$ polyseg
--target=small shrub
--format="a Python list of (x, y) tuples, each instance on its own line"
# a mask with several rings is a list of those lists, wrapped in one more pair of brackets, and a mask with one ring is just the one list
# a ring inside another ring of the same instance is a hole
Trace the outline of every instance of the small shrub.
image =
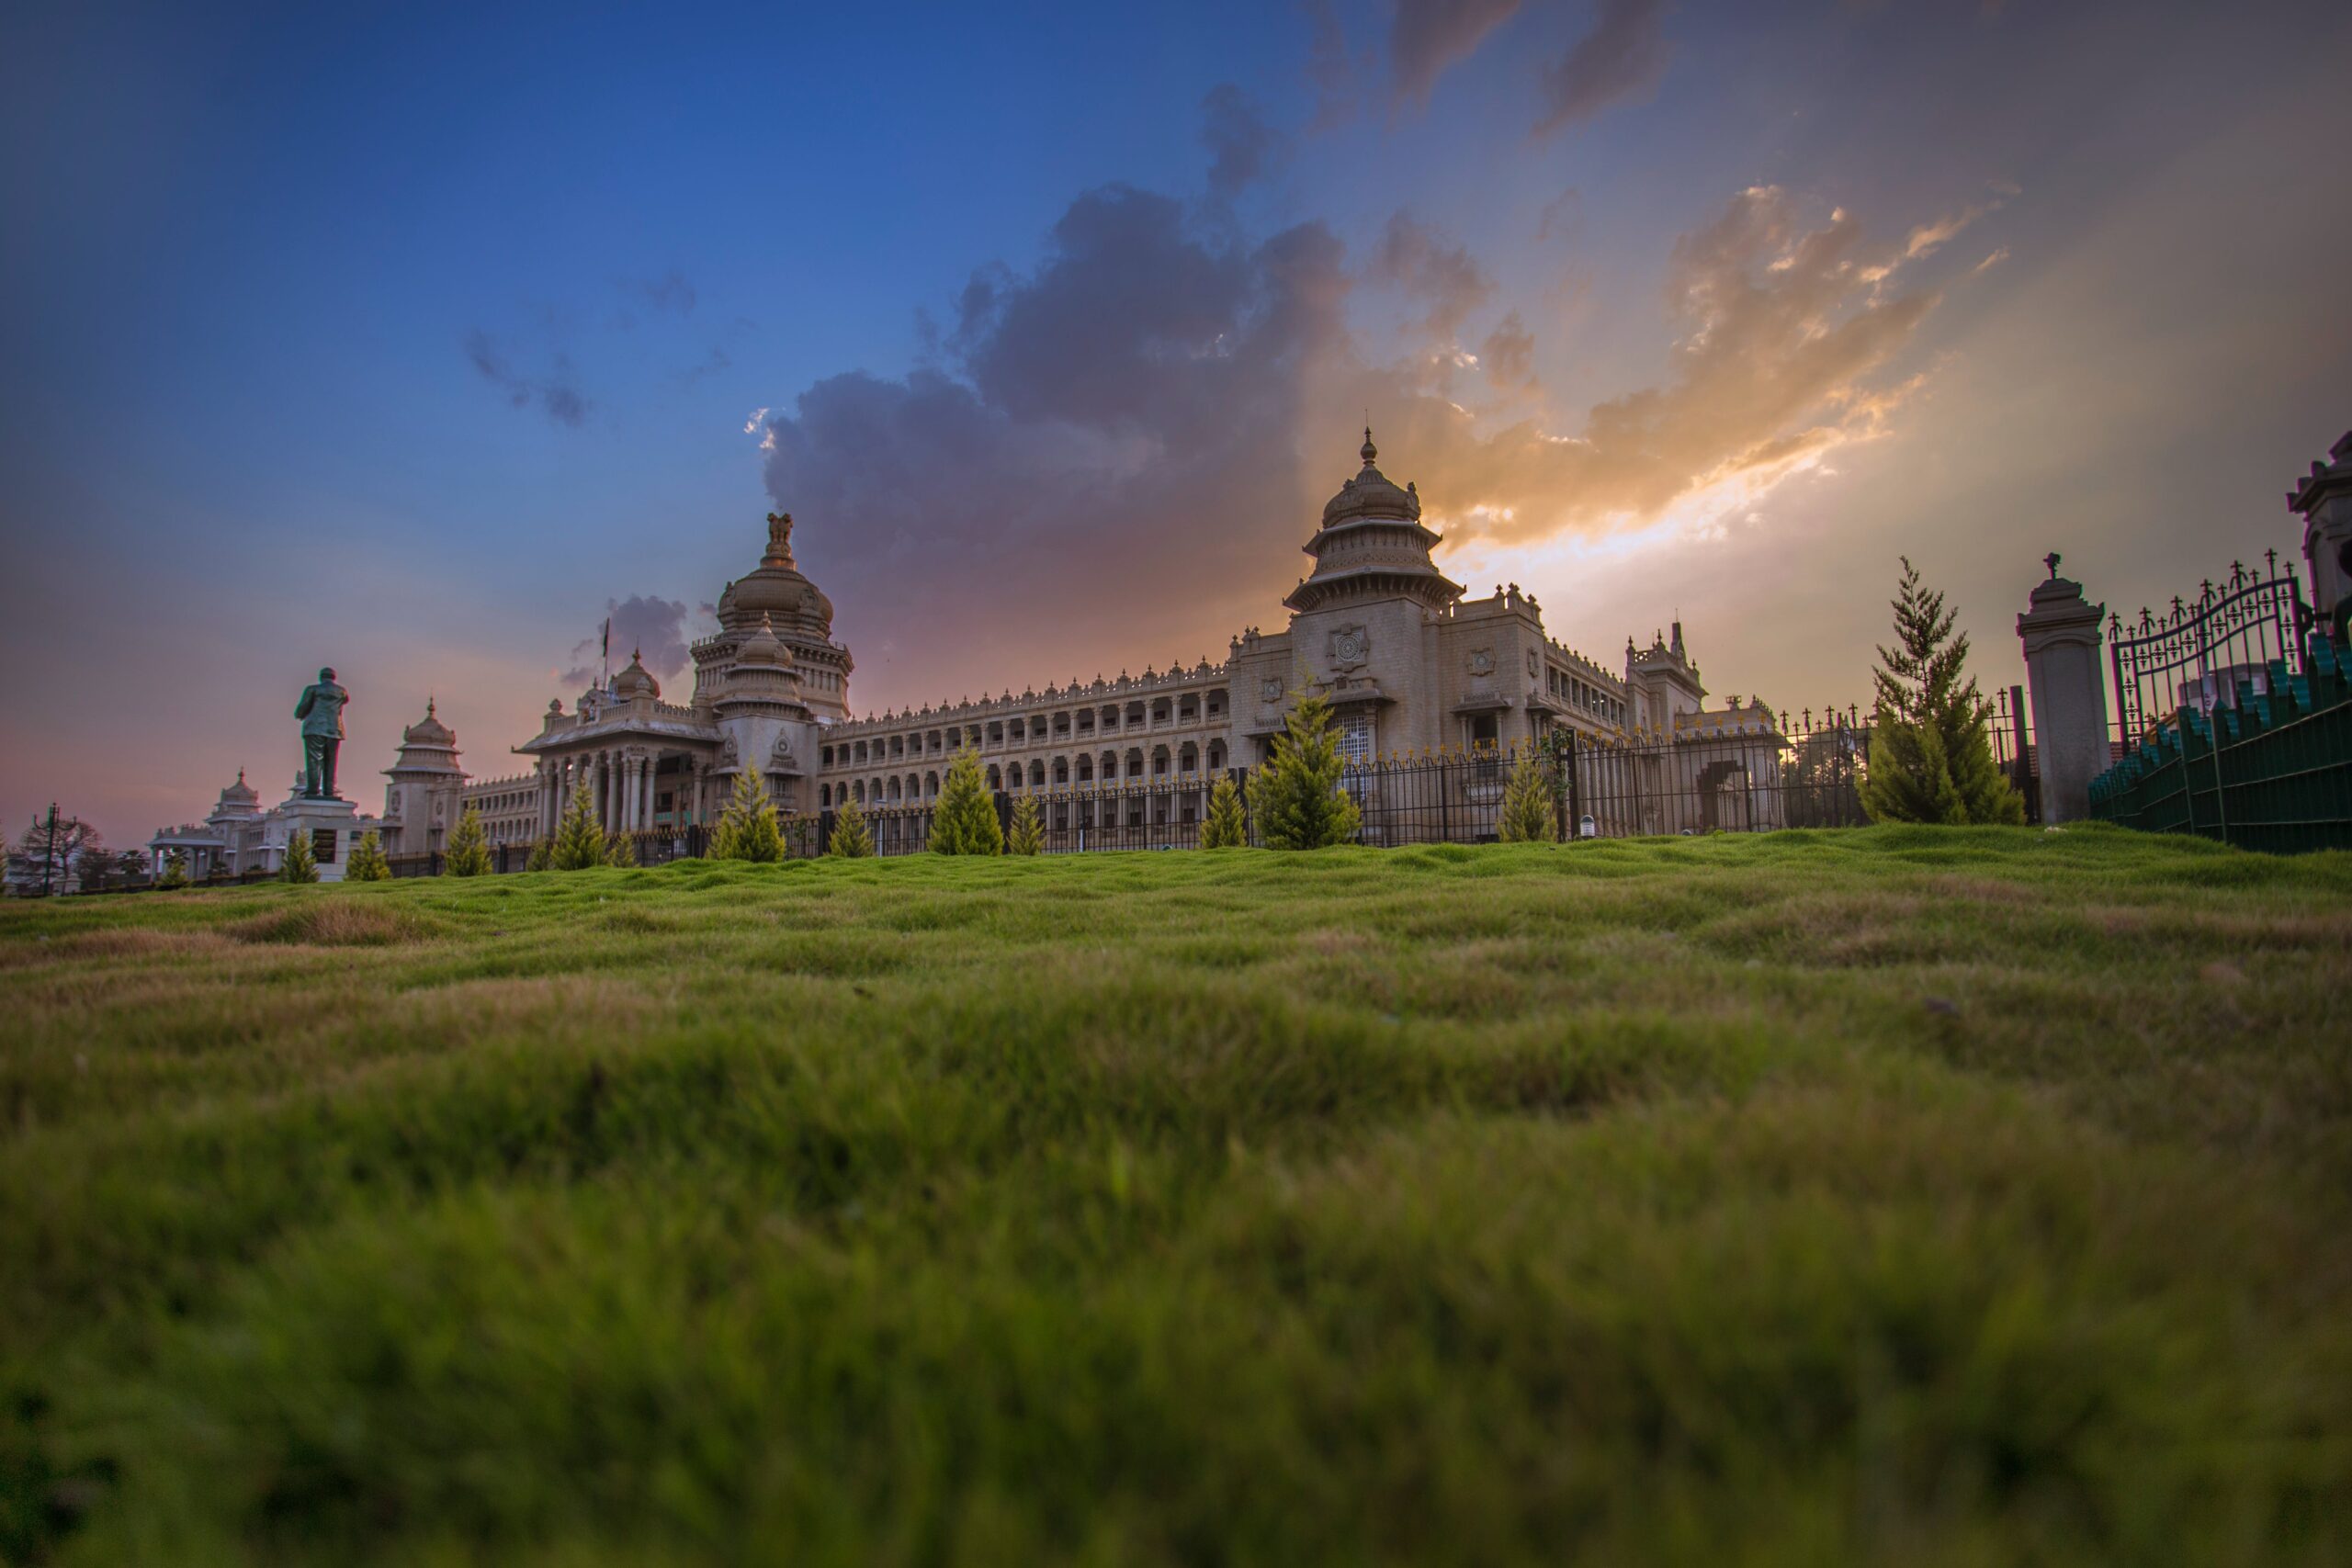
[(552, 840), (543, 837), (534, 840), (524, 868), (526, 872), (542, 872), (550, 869), (552, 864)]
[(1023, 795), (1017, 802), (1013, 811), (1011, 830), (1005, 840), (1005, 852), (1012, 855), (1033, 856), (1042, 852), (1044, 831), (1040, 811), (1035, 795)]
[(867, 858), (874, 854), (874, 843), (862, 809), (854, 801), (844, 801), (837, 810), (833, 830), (827, 852), (830, 856), (840, 858)]
[(484, 829), (476, 807), (469, 803), (449, 838), (443, 859), (443, 875), (469, 877), (489, 874), (494, 868)]
[(595, 817), (592, 794), (584, 779), (577, 785), (568, 804), (550, 852), (550, 866), (554, 870), (568, 871), (592, 868), (605, 864), (607, 850), (605, 834)]
[(743, 861), (757, 863), (775, 863), (784, 859), (784, 843), (775, 803), (756, 765), (747, 765), (737, 774), (731, 795), (710, 838), (709, 856), (713, 859)]
[(948, 766), (940, 798), (933, 813), (928, 841), (931, 850), (942, 854), (992, 855), (1003, 852), (1006, 846), (994, 799), (987, 787), (977, 753), (968, 745), (958, 749)]
[(389, 879), (390, 869), (382, 847), (379, 833), (372, 828), (363, 835), (355, 847), (345, 868), (345, 880), (350, 882), (369, 882)]
[(1303, 695), (1285, 716), (1285, 732), (1274, 739), (1271, 760), (1250, 775), (1250, 804), (1262, 844), (1269, 849), (1308, 850), (1352, 842), (1362, 827), (1359, 808), (1342, 786), (1346, 762), (1338, 749), (1338, 729), (1327, 703), (1317, 695)]
[(299, 885), (317, 884), (320, 879), (308, 832), (293, 829), (290, 833), (279, 876), (282, 882)]
[(1510, 773), (1498, 818), (1498, 836), (1503, 842), (1554, 842), (1557, 837), (1557, 821), (1550, 782), (1539, 752), (1532, 747), (1521, 750)]
[(1247, 847), (1247, 823), (1241, 791), (1228, 773), (1220, 777), (1211, 792), (1202, 829), (1201, 846), (1205, 849)]
[(170, 852), (166, 860), (164, 870), (158, 883), (159, 888), (167, 890), (184, 888), (189, 886), (191, 881), (186, 852), (176, 850)]

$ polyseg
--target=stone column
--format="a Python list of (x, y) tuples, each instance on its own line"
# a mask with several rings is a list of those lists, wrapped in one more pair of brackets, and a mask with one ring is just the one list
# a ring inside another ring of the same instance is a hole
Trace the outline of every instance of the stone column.
[(2088, 816), (2088, 784), (2109, 765), (2110, 755), (2101, 627), (2106, 608), (2085, 600), (2080, 583), (2057, 576), (2058, 554), (2045, 558), (2051, 575), (2030, 593), (2029, 610), (2016, 620), (2028, 672), (2042, 818), (2049, 825), (2080, 819)]
[(2322, 628), (2332, 628), (2343, 602), (2352, 597), (2352, 433), (2348, 433), (2330, 449), (2331, 463), (2313, 462), (2311, 471), (2288, 496), (2289, 507), (2305, 519), (2303, 550), (2309, 569), (2309, 596)]

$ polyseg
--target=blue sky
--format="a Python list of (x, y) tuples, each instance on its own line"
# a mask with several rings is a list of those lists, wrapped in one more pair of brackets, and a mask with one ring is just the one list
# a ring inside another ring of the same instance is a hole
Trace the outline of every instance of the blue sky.
[(801, 563), (833, 596), (861, 708), (1218, 653), (1243, 624), (1275, 625), (1317, 502), (1345, 476), (1368, 407), (1392, 475), (1420, 479), (1461, 577), (1534, 587), (1555, 635), (1602, 656), (1679, 612), (1713, 687), (1789, 705), (1860, 698), (1898, 553), (1951, 588), (1996, 680), (2016, 678), (2009, 622), (2051, 547), (2102, 597), (2133, 606), (2295, 534), (2277, 495), (2352, 419), (2339, 68), (2352, 27), (2324, 6), (1398, 3), (1395, 5), (828, 8), (20, 7), (0, 28), (0, 514), (13, 566), (0, 721), (0, 807), (14, 824), (53, 797), (129, 842), (201, 809), (241, 764), (271, 791), (294, 769), (290, 704), (311, 668), (334, 661), (357, 694), (345, 771), (367, 800), (398, 729), (435, 693), (479, 774), (499, 774), (614, 600), (676, 639), (756, 553), (770, 506), (795, 511)]

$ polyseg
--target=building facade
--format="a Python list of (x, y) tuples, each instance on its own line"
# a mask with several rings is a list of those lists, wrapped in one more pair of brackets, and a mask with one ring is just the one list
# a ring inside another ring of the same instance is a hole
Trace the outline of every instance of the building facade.
[[(1219, 773), (1262, 762), (1295, 699), (1312, 693), (1331, 704), (1347, 755), (1363, 763), (1398, 753), (1507, 750), (1564, 727), (1599, 747), (1637, 739), (1683, 754), (1648, 764), (1690, 775), (1761, 768), (1783, 742), (1761, 702), (1713, 708), (1678, 623), (1610, 668), (1549, 637), (1536, 598), (1510, 583), (1474, 599), (1438, 568), (1416, 486), (1389, 480), (1367, 430), (1357, 472), (1331, 497), (1302, 547), (1313, 565), (1284, 600), (1281, 629), (1247, 628), (1231, 638), (1224, 661), (859, 716), (850, 707), (851, 651), (832, 637), (833, 604), (796, 566), (790, 514), (769, 514), (766, 547), (752, 571), (727, 585), (717, 604), (718, 631), (692, 647), (693, 682), (684, 702), (669, 701), (640, 659), (581, 694), (571, 711), (551, 700), (538, 732), (514, 748), (528, 770), (495, 780), (469, 779), (454, 735), (434, 711), (404, 730), (379, 823), (391, 854), (435, 852), (469, 805), (479, 810), (494, 843), (521, 843), (551, 834), (573, 790), (585, 786), (599, 819), (610, 831), (662, 831), (715, 820), (741, 770), (755, 765), (782, 811), (814, 814), (854, 800), (865, 807), (919, 807), (937, 797), (950, 757), (962, 746), (977, 750), (992, 789), (1074, 796), (1116, 784), (1136, 823), (1194, 823)], [(1659, 820), (1643, 830), (1673, 831), (1690, 824)]]

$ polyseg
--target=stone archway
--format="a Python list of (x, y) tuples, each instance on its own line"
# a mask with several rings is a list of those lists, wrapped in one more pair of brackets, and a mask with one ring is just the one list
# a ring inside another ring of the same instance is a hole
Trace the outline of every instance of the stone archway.
[(1697, 782), (1703, 830), (1746, 830), (1750, 825), (1747, 796), (1748, 778), (1740, 759), (1729, 758), (1711, 763), (1700, 773)]

